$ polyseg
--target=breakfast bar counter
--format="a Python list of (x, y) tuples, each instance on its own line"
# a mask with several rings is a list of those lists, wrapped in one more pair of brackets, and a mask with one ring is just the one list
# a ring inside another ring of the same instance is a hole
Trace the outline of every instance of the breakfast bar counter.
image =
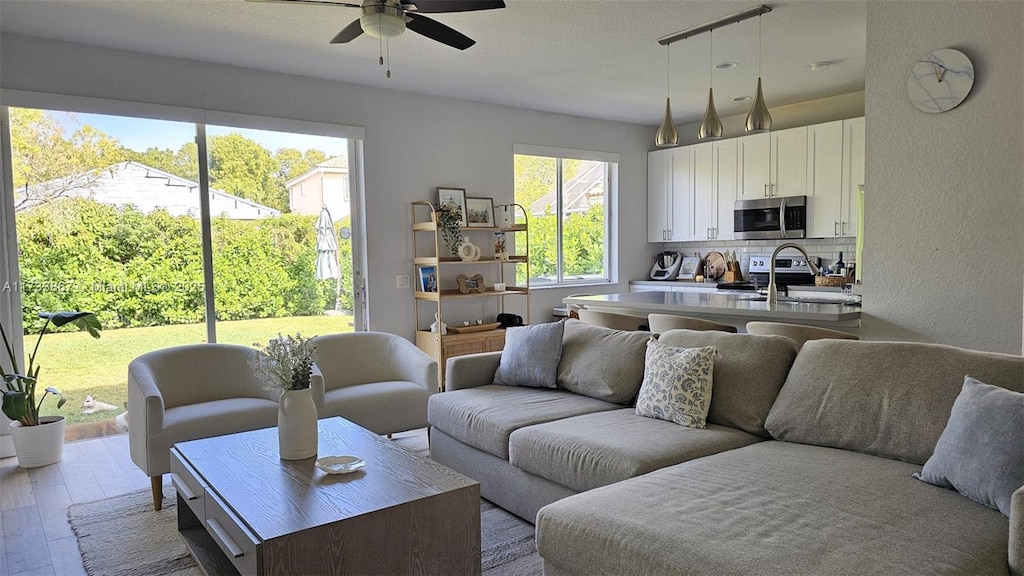
[(755, 293), (741, 294), (734, 293), (698, 292), (644, 291), (640, 292), (570, 296), (563, 299), (564, 303), (595, 310), (642, 315), (660, 313), (701, 316), (713, 316), (725, 319), (734, 324), (741, 324), (753, 320), (777, 321), (804, 324), (858, 326), (861, 318), (861, 307), (840, 303), (828, 303), (782, 300), (770, 306), (763, 298)]

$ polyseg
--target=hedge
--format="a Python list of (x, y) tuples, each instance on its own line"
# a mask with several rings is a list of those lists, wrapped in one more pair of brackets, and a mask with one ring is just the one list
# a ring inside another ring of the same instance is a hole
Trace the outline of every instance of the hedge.
[[(145, 214), (131, 207), (120, 207), (77, 198), (52, 202), (17, 215), (21, 285), (13, 287), (21, 291), (26, 333), (37, 330), (41, 325), (35, 313), (41, 310), (85, 310), (95, 312), (106, 329), (204, 322), (205, 315), (200, 222), (192, 216), (173, 216), (161, 210)], [(255, 222), (214, 218), (212, 224), (215, 305), (218, 320), (314, 315), (334, 306), (335, 280), (317, 281), (314, 276), (316, 216), (285, 215)], [(351, 308), (351, 280), (343, 267), (346, 291), (341, 306)], [(350, 241), (339, 242), (343, 258), (350, 258)]]

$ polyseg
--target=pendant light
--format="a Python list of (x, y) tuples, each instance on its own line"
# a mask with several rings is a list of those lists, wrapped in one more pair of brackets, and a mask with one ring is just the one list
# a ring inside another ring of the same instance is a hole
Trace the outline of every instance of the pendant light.
[(713, 30), (709, 30), (710, 41), (709, 60), (709, 92), (707, 108), (698, 129), (698, 136), (699, 140), (713, 140), (720, 139), (723, 134), (723, 126), (714, 104), (713, 87)]
[(672, 116), (670, 102), (670, 48), (666, 44), (666, 82), (667, 86), (666, 93), (666, 100), (664, 116), (655, 136), (655, 145), (658, 147), (669, 147), (678, 145), (679, 141), (679, 137)]
[(759, 65), (757, 86), (754, 100), (746, 119), (745, 126), (746, 132), (751, 133), (756, 133), (768, 131), (772, 125), (772, 118), (765, 102), (762, 90), (761, 65), (762, 56), (761, 25), (761, 16), (758, 16), (759, 34), (759, 53), (758, 57)]

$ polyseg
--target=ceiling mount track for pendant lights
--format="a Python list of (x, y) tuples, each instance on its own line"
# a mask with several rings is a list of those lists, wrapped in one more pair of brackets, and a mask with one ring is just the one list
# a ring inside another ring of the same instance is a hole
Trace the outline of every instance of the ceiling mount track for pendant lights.
[[(772, 8), (767, 5), (760, 5), (755, 7), (694, 27), (658, 38), (658, 43), (665, 46), (707, 32), (771, 12)], [(698, 131), (700, 140), (721, 138), (722, 134), (722, 124), (714, 105), (713, 96), (713, 85), (709, 81), (709, 99), (707, 109)], [(767, 130), (771, 125), (771, 118), (766, 107), (761, 89), (760, 66), (760, 22), (759, 25), (759, 74), (757, 91), (754, 103), (747, 121), (748, 131), (752, 131), (750, 128), (752, 116), (757, 131)], [(656, 143), (661, 139), (663, 132), (667, 132), (667, 126), (671, 127), (671, 133), (676, 131), (671, 122), (671, 114), (668, 100), (666, 100), (666, 115), (656, 136)], [(714, 59), (709, 59), (710, 67)]]

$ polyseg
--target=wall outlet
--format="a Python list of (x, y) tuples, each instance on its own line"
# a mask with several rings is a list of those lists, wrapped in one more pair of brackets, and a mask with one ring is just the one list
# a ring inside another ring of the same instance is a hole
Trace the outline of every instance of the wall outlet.
[(396, 283), (398, 289), (406, 289), (410, 288), (410, 275), (406, 274), (396, 275)]

